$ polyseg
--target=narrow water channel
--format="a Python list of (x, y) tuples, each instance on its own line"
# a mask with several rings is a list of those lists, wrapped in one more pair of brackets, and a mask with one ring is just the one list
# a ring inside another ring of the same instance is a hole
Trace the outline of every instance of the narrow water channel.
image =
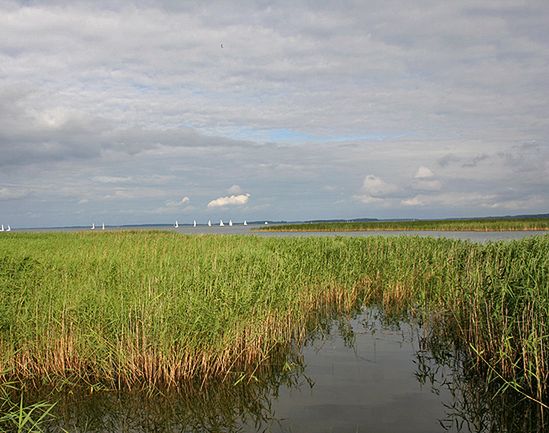
[(386, 323), (375, 309), (366, 309), (354, 317), (329, 320), (302, 349), (284, 353), (273, 360), (272, 368), (218, 386), (204, 387), (197, 384), (177, 393), (147, 393), (142, 391), (110, 392), (88, 389), (82, 392), (66, 392), (58, 396), (59, 401), (55, 409), (57, 418), (46, 429), (51, 432), (207, 432), (365, 432), (418, 433), (441, 432), (543, 431), (536, 408), (531, 405), (517, 404), (514, 399), (507, 407), (502, 396), (495, 398), (482, 382), (467, 374), (454, 354), (443, 345), (437, 346), (435, 353), (429, 348), (434, 346), (426, 340), (426, 331), (417, 325), (401, 322)]

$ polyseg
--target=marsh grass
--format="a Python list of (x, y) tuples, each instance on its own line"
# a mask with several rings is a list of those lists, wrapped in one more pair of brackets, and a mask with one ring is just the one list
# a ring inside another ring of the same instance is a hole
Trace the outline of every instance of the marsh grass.
[[(6, 382), (0, 383), (0, 432), (22, 432), (29, 433), (42, 431), (42, 426), (51, 419), (51, 412), (55, 405), (45, 402), (39, 402), (28, 404), (24, 402), (23, 394), (21, 393), (17, 384)], [(17, 399), (13, 398), (17, 394)]]
[(0, 238), (0, 371), (7, 371), (3, 378), (34, 384), (101, 383), (110, 388), (177, 387), (182, 383), (252, 378), (255, 371), (290, 344), (301, 344), (328, 314), (349, 312), (361, 305), (376, 305), (393, 314), (412, 315), (437, 327), (452, 338), (487, 375), (486, 363), (504, 378), (545, 402), (549, 377), (548, 325), (549, 309), (549, 236), (481, 245), (463, 241), (414, 237), (386, 238), (264, 238), (245, 236), (185, 236), (163, 232), (114, 232), (106, 233), (11, 234)]
[(255, 230), (262, 231), (310, 232), (320, 232), (324, 231), (328, 232), (361, 231), (404, 231), (408, 230), (435, 231), (475, 231), (479, 232), (500, 231), (540, 231), (549, 230), (549, 218), (484, 218), (482, 219), (458, 220), (429, 220), (407, 221), (382, 221), (360, 222), (327, 222), (273, 225), (262, 227)]

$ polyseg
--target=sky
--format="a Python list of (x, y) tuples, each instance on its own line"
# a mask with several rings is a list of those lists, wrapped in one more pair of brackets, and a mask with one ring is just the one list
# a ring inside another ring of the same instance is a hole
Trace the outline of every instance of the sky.
[(212, 219), (255, 220), (296, 220), (330, 218), (436, 218), (549, 213), (549, 2), (509, 0), (418, 1), (396, 0), (339, 1), (225, 1), (221, 2), (141, 1), (0, 1), (0, 223), (14, 227), (30, 227), (97, 224), (182, 223)]

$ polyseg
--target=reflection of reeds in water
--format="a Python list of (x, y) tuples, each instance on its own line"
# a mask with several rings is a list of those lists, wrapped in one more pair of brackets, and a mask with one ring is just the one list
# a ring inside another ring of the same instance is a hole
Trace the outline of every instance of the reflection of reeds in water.
[(279, 422), (271, 406), (272, 400), (277, 397), (280, 387), (294, 388), (308, 385), (303, 376), (303, 359), (297, 347), (289, 346), (273, 355), (269, 363), (264, 363), (251, 375), (241, 372), (233, 372), (230, 376), (230, 380), (212, 381), (206, 384), (190, 381), (183, 383), (176, 389), (161, 389), (110, 391), (104, 389), (92, 392), (90, 388), (80, 386), (73, 388), (70, 394), (49, 393), (45, 388), (31, 397), (35, 400), (43, 397), (51, 399), (53, 394), (57, 401), (55, 418), (43, 425), (46, 432), (101, 432), (130, 431), (135, 433), (157, 431), (208, 431), (239, 432), (244, 425), (255, 426), (255, 430), (268, 431), (269, 427)]
[(544, 408), (537, 403), (525, 398), (502, 381), (492, 377), (488, 380), (483, 376), (478, 374), (478, 370), (467, 354), (456, 348), (450, 335), (427, 329), (423, 331), (420, 340), (420, 348), (416, 354), (416, 376), (420, 383), (429, 385), (434, 393), (439, 394), (446, 389), (451, 396), (451, 400), (445, 403), (446, 417), (440, 420), (441, 426), (446, 430), (470, 432), (494, 432), (521, 433), (525, 432), (540, 433), (549, 430), (549, 418)]
[(322, 310), (348, 311), (361, 302), (378, 304), (388, 311), (410, 312), (444, 328), (483, 369), (486, 364), (542, 401), (546, 397), (549, 378), (549, 349), (547, 345), (549, 306), (549, 237), (481, 245), (467, 242), (424, 238), (317, 238), (271, 239), (231, 236), (187, 236), (158, 232), (18, 234), (0, 239), (0, 370), (8, 371), (8, 377), (26, 382), (101, 382), (112, 388), (166, 385), (176, 387), (189, 380), (215, 381), (230, 377), (232, 371), (240, 371), (249, 376), (283, 346), (304, 340)]

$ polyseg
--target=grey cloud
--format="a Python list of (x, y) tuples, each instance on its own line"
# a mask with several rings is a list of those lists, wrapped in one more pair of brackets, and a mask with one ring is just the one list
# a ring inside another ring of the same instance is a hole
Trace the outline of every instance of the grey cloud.
[(492, 155), (492, 156), (483, 153), (472, 156), (458, 156), (454, 154), (447, 154), (437, 160), (437, 164), (442, 167), (446, 167), (452, 164), (458, 164), (464, 168), (472, 168), (477, 167), (480, 162), (486, 161), (496, 156)]
[(139, 126), (128, 128), (119, 128), (114, 121), (63, 110), (59, 113), (45, 111), (41, 113), (24, 105), (29, 105), (22, 93), (14, 92), (1, 92), (0, 97), (0, 150), (2, 154), (0, 165), (8, 166), (76, 159), (98, 159), (104, 152), (111, 151), (121, 152), (131, 155), (160, 147), (218, 147), (229, 148), (237, 146), (249, 146), (253, 143), (240, 140), (204, 135), (190, 128), (182, 128), (169, 130), (161, 129), (145, 129)]
[(447, 154), (442, 157), (438, 158), (437, 162), (439, 166), (444, 167), (446, 167), (451, 164), (460, 161), (460, 158), (454, 154), (449, 153), (451, 154)]
[[(189, 194), (197, 215), (206, 216), (208, 201), (227, 194), (227, 186), (240, 185), (253, 196), (256, 217), (329, 217), (335, 207), (346, 216), (421, 216), (528, 208), (534, 212), (544, 210), (548, 178), (549, 94), (549, 35), (548, 31), (549, 7), (545, 1), (467, 0), (453, 3), (424, 0), (415, 3), (397, 1), (293, 2), (180, 2), (176, 0), (0, 2), (0, 185), (29, 193), (12, 200), (22, 207), (6, 210), (23, 219), (32, 214), (51, 220), (81, 218), (100, 210), (124, 220), (146, 218), (154, 212), (169, 219), (178, 211), (165, 205)], [(396, 189), (382, 194), (360, 190), (364, 178), (370, 172)], [(425, 182), (413, 178), (420, 165), (432, 168), (436, 175)], [(353, 196), (376, 198), (367, 204)], [(322, 184), (335, 188), (333, 194), (322, 190)], [(37, 212), (36, 196), (44, 200)]]
[(489, 156), (485, 154), (481, 154), (476, 156), (465, 162), (463, 162), (462, 167), (466, 168), (475, 167), (479, 164), (478, 163), (489, 159)]

